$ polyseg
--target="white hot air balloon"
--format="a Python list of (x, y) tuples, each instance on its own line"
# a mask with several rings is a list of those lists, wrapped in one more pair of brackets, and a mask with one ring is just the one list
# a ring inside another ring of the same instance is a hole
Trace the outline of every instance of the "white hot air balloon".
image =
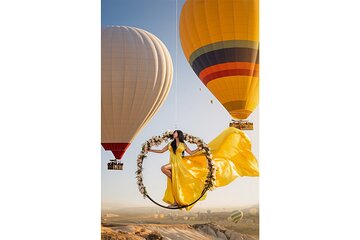
[(169, 93), (173, 75), (173, 67), (170, 54), (164, 44), (154, 35), (144, 30), (132, 27), (118, 26), (108, 26), (102, 28), (101, 89), (101, 143), (105, 150), (111, 150), (116, 159), (121, 159), (126, 150), (132, 141), (139, 132), (159, 109)]

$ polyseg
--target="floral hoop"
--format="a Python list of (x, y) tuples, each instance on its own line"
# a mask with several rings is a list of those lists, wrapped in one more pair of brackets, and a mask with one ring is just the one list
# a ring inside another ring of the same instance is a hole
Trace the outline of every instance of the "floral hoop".
[[(173, 131), (167, 131), (160, 136), (155, 136), (147, 141), (142, 145), (142, 149), (137, 159), (137, 168), (136, 175), (138, 187), (138, 189), (145, 199), (147, 197), (154, 202), (148, 195), (145, 185), (143, 183), (143, 177), (142, 173), (143, 167), (143, 162), (147, 155), (149, 149), (153, 146), (158, 146), (164, 142), (168, 142), (171, 138), (173, 134)], [(211, 150), (203, 140), (197, 137), (184, 133), (184, 140), (192, 144), (196, 144), (200, 150), (204, 153), (208, 162), (208, 168), (209, 172), (206, 179), (203, 194), (208, 190), (215, 190), (216, 170), (215, 163), (212, 157)], [(189, 206), (193, 204), (201, 198), (201, 197), (193, 203), (188, 205)], [(158, 204), (158, 205), (163, 207), (162, 205)], [(186, 207), (185, 205), (181, 207)]]

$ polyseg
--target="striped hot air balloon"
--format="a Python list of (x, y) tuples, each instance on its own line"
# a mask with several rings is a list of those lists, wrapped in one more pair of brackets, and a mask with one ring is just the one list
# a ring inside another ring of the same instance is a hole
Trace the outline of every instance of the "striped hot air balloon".
[(199, 78), (227, 110), (234, 119), (246, 119), (254, 110), (258, 106), (259, 82), (259, 17), (258, 0), (187, 0), (182, 9), (180, 19), (180, 37), (183, 50), (186, 58), (194, 71)]
[(230, 215), (228, 219), (233, 222), (236, 223), (238, 223), (243, 217), (243, 212), (239, 210), (234, 210), (236, 211), (233, 211)]
[(170, 55), (164, 44), (154, 35), (146, 31), (137, 28), (120, 26), (111, 26), (102, 28), (102, 38), (101, 42), (102, 46), (101, 93), (101, 143), (105, 150), (111, 150), (116, 159), (121, 159), (126, 150), (134, 138), (158, 110), (168, 95), (172, 81), (173, 71), (173, 67)]

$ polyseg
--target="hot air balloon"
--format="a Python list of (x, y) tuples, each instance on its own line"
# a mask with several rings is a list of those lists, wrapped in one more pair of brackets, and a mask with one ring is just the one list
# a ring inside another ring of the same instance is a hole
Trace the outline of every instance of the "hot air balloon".
[(117, 160), (120, 160), (132, 141), (139, 132), (149, 121), (158, 110), (168, 95), (172, 81), (173, 73), (173, 67), (170, 55), (164, 44), (154, 35), (144, 30), (132, 27), (118, 26), (107, 26), (102, 28), (101, 89), (101, 143), (105, 150), (111, 151)]
[(182, 9), (180, 17), (180, 36), (183, 52), (193, 70), (199, 78), (220, 102), (235, 120), (246, 120), (258, 105), (259, 91), (259, 19), (258, 0), (187, 0)]
[(239, 210), (236, 210), (232, 212), (228, 218), (228, 220), (234, 222), (234, 223), (238, 223), (243, 217), (243, 212)]

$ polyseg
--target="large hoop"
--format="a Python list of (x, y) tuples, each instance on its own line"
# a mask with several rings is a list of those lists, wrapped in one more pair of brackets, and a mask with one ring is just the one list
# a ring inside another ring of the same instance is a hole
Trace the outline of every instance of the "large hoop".
[(200, 197), (193, 202), (187, 205), (172, 207), (162, 205), (153, 200), (149, 195), (146, 190), (146, 188), (143, 183), (143, 177), (142, 173), (143, 167), (143, 160), (147, 157), (148, 149), (153, 146), (158, 146), (164, 142), (168, 142), (171, 138), (173, 134), (173, 131), (167, 131), (160, 136), (155, 136), (150, 139), (143, 144), (141, 152), (138, 156), (137, 163), (137, 168), (136, 175), (138, 187), (140, 192), (144, 198), (148, 198), (155, 204), (161, 207), (169, 209), (179, 209), (188, 207), (194, 204), (201, 199), (208, 190), (212, 190), (215, 188), (216, 172), (215, 163), (212, 159), (212, 155), (210, 149), (204, 141), (197, 137), (184, 133), (184, 140), (192, 144), (196, 144), (200, 150), (204, 153), (207, 159), (209, 172), (206, 179), (204, 189)]

